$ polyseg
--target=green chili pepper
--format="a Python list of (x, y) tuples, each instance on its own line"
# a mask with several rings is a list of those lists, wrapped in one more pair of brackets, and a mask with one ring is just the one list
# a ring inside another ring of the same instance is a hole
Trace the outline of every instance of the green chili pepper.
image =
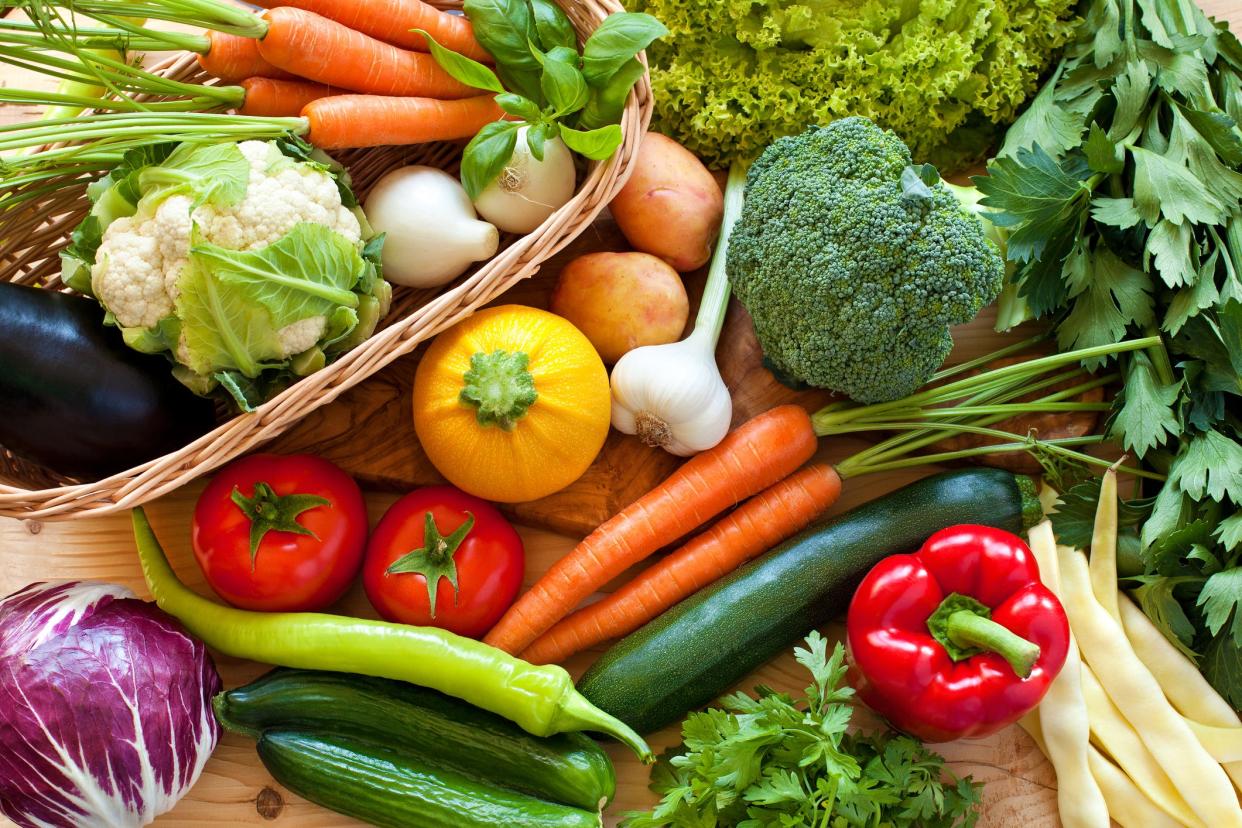
[(504, 717), (537, 736), (588, 729), (613, 736), (634, 750), (645, 763), (653, 760), (652, 751), (640, 736), (619, 720), (597, 708), (578, 693), (568, 672), (556, 665), (535, 666), (485, 644), (443, 630), (319, 613), (262, 613), (227, 607), (193, 593), (177, 579), (141, 507), (131, 512), (136, 543), (145, 580), (158, 606), (179, 620), (193, 634), (224, 655), (290, 667), (355, 673), (404, 681), (438, 690)]

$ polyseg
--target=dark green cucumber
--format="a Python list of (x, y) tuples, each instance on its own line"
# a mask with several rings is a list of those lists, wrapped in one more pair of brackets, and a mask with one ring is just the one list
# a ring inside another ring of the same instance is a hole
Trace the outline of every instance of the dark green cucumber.
[(432, 765), (419, 756), (402, 752), (373, 740), (339, 734), (313, 733), (290, 730), (267, 730), (258, 739), (258, 753), (265, 767), (279, 783), (298, 795), (331, 810), (386, 828), (478, 828), (501, 826), (512, 828), (599, 828), (603, 824), (598, 813), (549, 802)]
[(403, 682), (335, 672), (287, 669), (277, 669), (242, 687), (218, 694), (213, 701), (218, 719), (225, 728), (255, 737), (269, 729), (295, 729), (313, 732), (335, 732), (382, 740), (400, 751), (425, 757), (431, 764), (528, 793), (536, 797), (596, 811), (609, 801), (615, 792), (615, 774), (609, 758), (597, 744), (582, 733), (564, 733), (545, 738), (532, 736), (507, 720), (440, 693)]
[(888, 555), (913, 550), (935, 531), (957, 524), (974, 523), (1019, 532), (1040, 518), (1032, 480), (1003, 470), (978, 468), (941, 473), (911, 484), (808, 529), (720, 581), (693, 595), (616, 644), (579, 680), (578, 688), (592, 703), (645, 734), (710, 701), (755, 668), (779, 654), (811, 630), (844, 613), (859, 582), (876, 563)]

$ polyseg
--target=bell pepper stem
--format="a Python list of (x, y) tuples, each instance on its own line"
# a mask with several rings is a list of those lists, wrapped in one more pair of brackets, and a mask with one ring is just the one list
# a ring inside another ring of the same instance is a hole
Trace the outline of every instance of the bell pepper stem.
[(973, 648), (996, 653), (1004, 658), (1020, 678), (1028, 677), (1040, 654), (1040, 646), (1023, 638), (997, 622), (968, 609), (954, 611), (947, 620), (947, 636), (961, 648)]

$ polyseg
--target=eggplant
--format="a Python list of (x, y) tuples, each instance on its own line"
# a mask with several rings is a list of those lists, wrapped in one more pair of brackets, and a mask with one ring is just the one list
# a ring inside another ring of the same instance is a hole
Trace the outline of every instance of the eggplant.
[(125, 345), (119, 329), (105, 325), (99, 303), (84, 297), (0, 281), (0, 447), (65, 477), (97, 480), (180, 448), (215, 426), (214, 403), (195, 395), (175, 380), (166, 358), (137, 352)]

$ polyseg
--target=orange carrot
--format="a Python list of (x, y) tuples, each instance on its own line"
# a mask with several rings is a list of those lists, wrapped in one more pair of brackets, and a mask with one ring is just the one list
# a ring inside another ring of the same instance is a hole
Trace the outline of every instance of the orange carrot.
[(802, 529), (835, 502), (841, 492), (841, 479), (831, 465), (815, 464), (793, 474), (750, 499), (675, 552), (655, 564), (607, 598), (576, 611), (552, 627), (521, 654), (521, 658), (534, 664), (557, 663), (592, 645), (629, 634), (665, 610)]
[(425, 97), (451, 99), (476, 95), (480, 92), (457, 81), (438, 65), (430, 54), (408, 51), (375, 39), (314, 13), (288, 7), (276, 7), (263, 14), (269, 25), (268, 33), (259, 42), (259, 53), (271, 64), (300, 77), (359, 92), (381, 95)]
[(428, 47), (424, 38), (413, 30), (423, 30), (431, 34), (440, 45), (481, 62), (492, 63), (493, 59), (475, 39), (471, 22), (465, 16), (450, 14), (435, 8), (422, 0), (254, 0), (258, 5), (268, 8), (290, 6), (318, 14), (375, 38), (409, 49), (427, 51)]
[(507, 612), (483, 641), (511, 653), (520, 653), (594, 591), (632, 565), (705, 523), (717, 514), (785, 478), (815, 454), (817, 439), (807, 412), (796, 405), (784, 405), (760, 414), (728, 434), (720, 444), (690, 459), (660, 485), (605, 522), (553, 566)]
[(246, 91), (243, 106), (237, 111), (244, 115), (284, 117), (289, 116), (298, 116), (306, 105), (313, 101), (335, 94), (331, 87), (311, 81), (291, 80), (280, 80), (261, 77), (253, 77), (242, 81), (241, 85)]
[(252, 77), (287, 79), (294, 77), (291, 73), (278, 69), (263, 58), (259, 50), (258, 41), (252, 38), (212, 31), (208, 35), (210, 43), (209, 51), (198, 55), (198, 63), (208, 73), (228, 83), (233, 83)]
[(301, 114), (310, 121), (309, 141), (322, 148), (331, 149), (412, 144), (473, 137), (485, 124), (502, 118), (504, 114), (490, 94), (449, 101), (427, 98), (366, 95), (335, 95), (318, 99), (306, 105)]

